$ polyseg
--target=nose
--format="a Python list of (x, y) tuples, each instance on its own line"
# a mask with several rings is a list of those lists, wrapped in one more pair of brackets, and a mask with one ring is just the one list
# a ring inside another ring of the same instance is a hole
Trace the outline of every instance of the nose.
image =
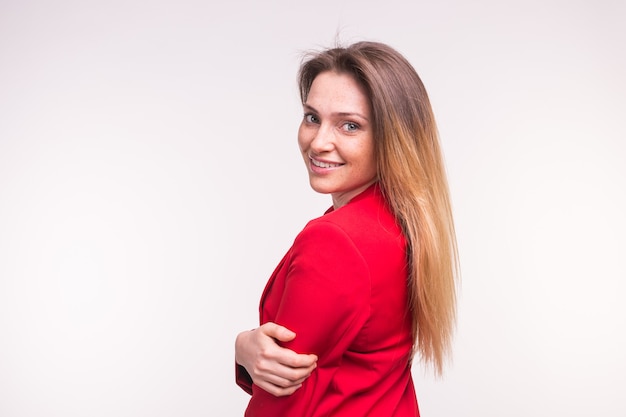
[(334, 132), (332, 126), (322, 124), (315, 132), (310, 145), (311, 148), (314, 152), (319, 153), (326, 152), (332, 150), (334, 145)]

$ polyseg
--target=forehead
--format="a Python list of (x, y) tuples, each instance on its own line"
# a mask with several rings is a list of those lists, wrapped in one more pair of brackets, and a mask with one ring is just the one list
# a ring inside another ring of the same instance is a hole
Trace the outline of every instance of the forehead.
[(322, 72), (314, 79), (305, 104), (315, 107), (322, 106), (325, 108), (350, 107), (343, 110), (359, 110), (362, 112), (369, 112), (370, 102), (365, 89), (352, 75), (334, 72)]

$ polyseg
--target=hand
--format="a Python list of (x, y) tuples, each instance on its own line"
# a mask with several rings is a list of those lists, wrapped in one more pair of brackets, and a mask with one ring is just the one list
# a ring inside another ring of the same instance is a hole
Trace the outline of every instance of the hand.
[(255, 385), (276, 396), (284, 396), (291, 395), (302, 386), (302, 382), (308, 378), (316, 366), (317, 356), (312, 354), (299, 354), (289, 349), (278, 346), (277, 341), (286, 342), (293, 340), (296, 336), (294, 332), (282, 326), (269, 322), (254, 330), (242, 332), (237, 336), (235, 345), (236, 361), (246, 369)]

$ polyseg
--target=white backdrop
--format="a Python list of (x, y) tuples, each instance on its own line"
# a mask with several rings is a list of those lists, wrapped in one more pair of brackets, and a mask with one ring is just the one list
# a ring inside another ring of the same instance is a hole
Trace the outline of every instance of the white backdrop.
[(458, 231), (462, 276), (454, 362), (440, 381), (413, 367), (421, 409), (425, 417), (626, 416), (625, 256), (626, 250), (626, 53), (626, 7), (624, 1), (380, 1), (322, 0), (313, 3), (233, 1), (23, 1), (1, 0), (0, 5), (0, 416), (242, 416), (248, 396), (234, 385), (233, 343), (237, 332), (256, 326), (258, 300), (266, 279), (305, 221), (322, 213), (331, 199), (311, 192), (297, 149), (296, 131), (301, 115), (294, 78), (302, 50), (333, 44), (337, 32), (345, 43), (363, 39), (387, 42), (405, 54), (419, 72), (432, 98), (446, 157)]

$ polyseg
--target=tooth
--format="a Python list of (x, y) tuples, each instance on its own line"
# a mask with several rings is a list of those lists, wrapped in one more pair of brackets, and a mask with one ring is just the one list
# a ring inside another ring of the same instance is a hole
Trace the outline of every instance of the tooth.
[(336, 164), (328, 163), (311, 159), (313, 164), (318, 167), (325, 168), (338, 167), (339, 165), (340, 164)]

